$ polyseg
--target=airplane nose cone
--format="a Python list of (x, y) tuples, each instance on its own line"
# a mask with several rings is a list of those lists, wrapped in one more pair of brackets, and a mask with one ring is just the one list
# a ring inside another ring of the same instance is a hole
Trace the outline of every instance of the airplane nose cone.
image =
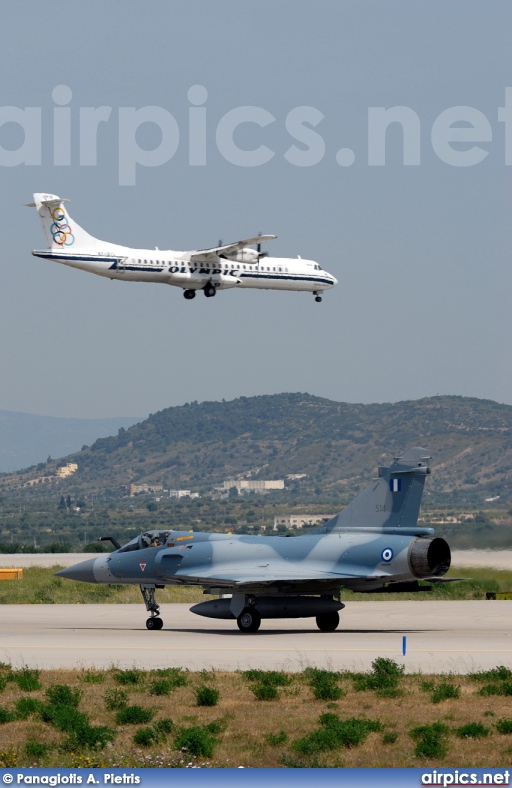
[(97, 581), (94, 574), (93, 567), (98, 558), (94, 558), (66, 568), (56, 573), (56, 576), (83, 582), (96, 583)]
[(334, 286), (338, 284), (338, 280), (333, 276), (331, 274), (332, 282), (332, 286)]

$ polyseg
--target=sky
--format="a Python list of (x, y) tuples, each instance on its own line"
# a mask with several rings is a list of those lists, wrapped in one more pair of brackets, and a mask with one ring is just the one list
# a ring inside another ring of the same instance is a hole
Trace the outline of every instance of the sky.
[[(55, 416), (90, 418), (140, 416), (186, 402), (298, 391), (347, 402), (393, 402), (441, 394), (472, 396), (512, 404), (512, 199), (512, 91), (510, 36), (512, 7), (500, 1), (328, 0), (313, 3), (296, 0), (153, 2), (67, 2), (64, 8), (21, 0), (4, 7), (1, 39), (0, 165), (3, 248), (0, 263), (0, 409)], [(279, 236), (266, 247), (275, 256), (313, 258), (340, 281), (317, 305), (311, 294), (232, 290), (187, 302), (179, 289), (163, 285), (115, 282), (31, 256), (31, 250), (45, 246), (36, 212), (25, 207), (34, 192), (49, 192), (70, 199), (69, 215), (94, 236), (129, 246), (181, 250), (202, 248), (265, 232)], [(268, 148), (269, 160), (249, 167), (225, 150), (219, 129), (230, 112), (245, 119), (233, 132), (232, 151)], [(110, 107), (109, 119), (98, 126), (96, 162), (79, 123), (81, 109)], [(205, 120), (205, 146), (198, 152), (192, 108), (201, 106)], [(174, 151), (162, 149), (164, 134), (151, 118), (164, 116), (174, 130)], [(68, 109), (71, 133), (62, 132), (63, 107)], [(136, 133), (130, 122), (135, 116), (142, 122)], [(248, 121), (256, 113), (267, 125)], [(297, 128), (293, 118), (310, 119)], [(383, 131), (383, 119), (396, 120)]]

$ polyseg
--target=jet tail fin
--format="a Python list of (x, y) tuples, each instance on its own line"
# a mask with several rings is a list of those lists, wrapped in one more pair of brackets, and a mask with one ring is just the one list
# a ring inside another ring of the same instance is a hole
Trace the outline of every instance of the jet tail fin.
[(420, 446), (408, 449), (402, 457), (397, 457), (389, 467), (380, 467), (378, 475), (366, 489), (335, 517), (311, 533), (332, 533), (356, 527), (361, 528), (370, 527), (375, 528), (416, 527), (426, 476), (431, 472), (428, 462), (430, 458), (428, 451)]
[(40, 218), (44, 233), (49, 249), (56, 250), (61, 250), (71, 246), (80, 249), (95, 249), (98, 243), (103, 243), (90, 235), (71, 219), (63, 204), (70, 201), (51, 194), (35, 193), (33, 197), (35, 202), (27, 204), (27, 207), (35, 207)]

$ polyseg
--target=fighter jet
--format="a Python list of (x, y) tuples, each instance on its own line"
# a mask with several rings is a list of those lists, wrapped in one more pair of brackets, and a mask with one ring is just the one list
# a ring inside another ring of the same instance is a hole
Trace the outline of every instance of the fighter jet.
[(149, 616), (145, 624), (149, 630), (161, 630), (163, 625), (154, 591), (169, 585), (202, 586), (204, 593), (219, 597), (193, 606), (190, 611), (210, 618), (235, 620), (242, 633), (257, 632), (263, 619), (315, 617), (318, 628), (324, 632), (333, 632), (339, 624), (339, 611), (345, 607), (340, 601), (340, 590), (405, 592), (427, 590), (418, 580), (441, 582), (450, 567), (451, 559), (450, 549), (445, 539), (433, 537), (433, 528), (417, 526), (419, 510), (426, 477), (430, 472), (428, 451), (416, 446), (395, 459), (390, 466), (378, 468), (378, 474), (360, 495), (331, 520), (308, 534), (289, 538), (285, 536), (255, 536), (167, 530), (145, 532), (122, 546), (112, 537), (101, 537), (114, 543), (115, 551), (62, 570), (57, 575), (79, 581), (94, 583), (139, 585)]
[(261, 250), (262, 243), (274, 239), (276, 235), (262, 235), (206, 249), (186, 251), (135, 249), (100, 240), (88, 234), (70, 217), (64, 204), (69, 201), (55, 195), (35, 193), (34, 202), (26, 205), (37, 209), (48, 248), (32, 251), (32, 255), (115, 280), (162, 283), (182, 288), (185, 299), (192, 300), (201, 289), (206, 297), (211, 298), (219, 291), (234, 288), (283, 290), (312, 292), (317, 303), (322, 301), (321, 293), (337, 284), (337, 279), (314, 261), (298, 258), (272, 258)]

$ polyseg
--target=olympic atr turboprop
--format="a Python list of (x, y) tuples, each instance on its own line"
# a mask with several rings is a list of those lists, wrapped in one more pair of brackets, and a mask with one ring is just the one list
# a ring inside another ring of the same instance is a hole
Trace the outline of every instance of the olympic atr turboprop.
[(55, 195), (36, 193), (28, 207), (35, 207), (40, 217), (48, 247), (44, 250), (32, 250), (33, 255), (112, 279), (127, 281), (162, 283), (182, 288), (184, 297), (189, 300), (194, 298), (198, 290), (202, 290), (207, 298), (214, 297), (217, 291), (235, 287), (312, 292), (317, 303), (322, 301), (321, 293), (337, 284), (337, 279), (314, 261), (298, 258), (272, 258), (261, 250), (261, 243), (275, 239), (275, 235), (261, 235), (233, 243), (202, 250), (184, 251), (134, 249), (99, 240), (90, 235), (71, 219), (64, 205), (68, 201)]
[(416, 526), (430, 456), (425, 449), (414, 447), (387, 467), (379, 467), (378, 475), (356, 499), (330, 521), (306, 535), (289, 538), (282, 536), (254, 536), (182, 531), (147, 531), (122, 546), (112, 537), (101, 538), (114, 542), (115, 551), (62, 570), (56, 575), (93, 584), (139, 584), (149, 616), (146, 622), (147, 629), (160, 630), (163, 625), (154, 590), (170, 585), (202, 586), (205, 594), (215, 594), (218, 598), (194, 605), (190, 611), (205, 617), (236, 620), (241, 633), (257, 632), (262, 619), (316, 617), (317, 628), (326, 632), (334, 631), (339, 625), (340, 588), (362, 592), (388, 591), (403, 592), (430, 590), (417, 581), (443, 582), (451, 562), (450, 548), (444, 538), (433, 538), (433, 528)]

